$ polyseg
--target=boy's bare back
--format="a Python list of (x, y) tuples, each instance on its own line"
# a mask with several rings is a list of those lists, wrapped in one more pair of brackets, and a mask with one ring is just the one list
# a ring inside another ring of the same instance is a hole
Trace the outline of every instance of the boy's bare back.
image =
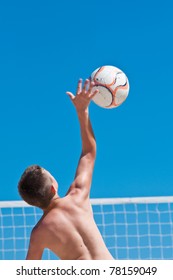
[[(45, 213), (40, 221), (36, 226), (33, 231), (33, 238), (30, 244), (34, 251), (34, 247), (36, 249), (35, 253), (31, 252), (35, 259), (37, 254), (39, 260), (44, 248), (48, 248), (52, 251), (63, 260), (99, 260), (114, 259), (111, 255), (105, 245), (98, 229), (93, 218), (92, 210), (89, 199), (83, 200), (80, 196), (79, 190), (74, 194), (68, 194), (66, 197), (55, 200), (54, 203), (48, 213)], [(29, 253), (27, 258), (31, 259)]]

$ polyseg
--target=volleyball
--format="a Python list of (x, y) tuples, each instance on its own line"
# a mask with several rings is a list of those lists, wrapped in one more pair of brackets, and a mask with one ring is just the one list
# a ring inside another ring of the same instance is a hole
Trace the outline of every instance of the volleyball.
[(92, 73), (90, 77), (90, 80), (94, 82), (94, 85), (93, 90), (99, 89), (97, 90), (99, 90), (97, 94), (92, 99), (98, 106), (109, 109), (111, 108), (115, 108), (121, 105), (126, 99), (128, 95), (129, 91), (129, 82), (127, 77), (123, 71), (118, 68), (114, 66), (110, 66), (106, 65), (108, 66), (103, 66), (98, 68), (94, 71)]

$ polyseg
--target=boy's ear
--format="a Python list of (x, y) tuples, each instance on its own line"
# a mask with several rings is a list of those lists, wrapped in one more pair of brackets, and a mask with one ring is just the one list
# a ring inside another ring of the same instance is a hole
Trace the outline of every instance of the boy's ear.
[(54, 194), (56, 194), (56, 191), (53, 185), (51, 187), (51, 192)]

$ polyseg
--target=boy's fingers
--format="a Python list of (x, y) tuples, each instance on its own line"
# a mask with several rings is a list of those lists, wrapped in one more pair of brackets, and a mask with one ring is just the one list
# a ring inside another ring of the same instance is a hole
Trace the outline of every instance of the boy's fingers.
[(79, 79), (77, 87), (77, 94), (79, 94), (82, 90), (82, 79)]
[(66, 93), (70, 98), (72, 101), (75, 97), (72, 93), (67, 91)]
[(96, 84), (92, 81), (90, 81), (90, 85), (88, 91), (90, 94), (92, 92), (93, 86)]
[(89, 83), (90, 83), (89, 79), (86, 79), (84, 84), (83, 91), (86, 92), (88, 88)]
[(91, 99), (100, 91), (98, 89), (94, 90), (89, 94), (89, 96)]

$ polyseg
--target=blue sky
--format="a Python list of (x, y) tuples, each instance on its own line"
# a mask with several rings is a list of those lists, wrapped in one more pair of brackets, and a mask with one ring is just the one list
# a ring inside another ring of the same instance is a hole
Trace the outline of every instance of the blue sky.
[(113, 65), (123, 70), (127, 74), (130, 84), (130, 93), (125, 103), (116, 109), (106, 110), (92, 103), (90, 107), (90, 115), (97, 142), (97, 156), (92, 184), (91, 197), (126, 197), (172, 195), (173, 185), (173, 131), (172, 127), (173, 115), (172, 105), (173, 101), (172, 88), (173, 42), (172, 38), (173, 24), (172, 12), (173, 6), (172, 1), (167, 0), (163, 1), (111, 0), (65, 1), (20, 1), (0, 1), (0, 92), (1, 96), (0, 109), (1, 138), (0, 153), (0, 163), (1, 185), (0, 200), (18, 200), (17, 183), (24, 169), (31, 164), (39, 164), (47, 169), (55, 176), (59, 183), (59, 194), (63, 196), (66, 192), (73, 179), (81, 149), (79, 127), (75, 110), (65, 93), (67, 90), (75, 92), (77, 82), (79, 78), (86, 78), (98, 67), (104, 65)]

